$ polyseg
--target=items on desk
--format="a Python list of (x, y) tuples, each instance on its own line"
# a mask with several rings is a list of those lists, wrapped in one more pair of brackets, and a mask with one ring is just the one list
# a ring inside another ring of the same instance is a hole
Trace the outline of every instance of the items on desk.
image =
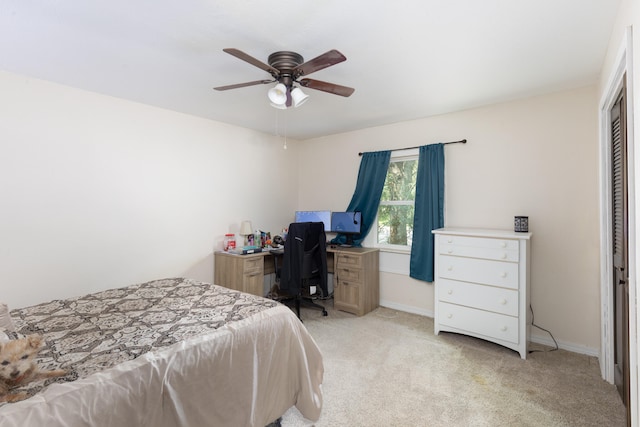
[(231, 233), (226, 233), (225, 236), (223, 246), (224, 251), (226, 251), (235, 250), (236, 248), (235, 234)]
[(276, 246), (284, 245), (284, 240), (282, 236), (279, 235), (275, 235), (273, 239), (273, 246), (278, 247)]
[(233, 250), (229, 250), (229, 253), (241, 255), (253, 254), (254, 253), (259, 253), (263, 251), (263, 249), (259, 247), (255, 246), (245, 246)]
[(250, 237), (253, 242), (253, 230), (252, 226), (251, 221), (245, 220), (243, 221), (242, 221), (239, 234), (243, 236), (244, 236), (244, 245), (251, 245), (254, 243), (249, 243), (249, 239)]
[(271, 241), (271, 233), (269, 232), (261, 231), (261, 247), (263, 247), (263, 248), (270, 245), (270, 243), (267, 243)]

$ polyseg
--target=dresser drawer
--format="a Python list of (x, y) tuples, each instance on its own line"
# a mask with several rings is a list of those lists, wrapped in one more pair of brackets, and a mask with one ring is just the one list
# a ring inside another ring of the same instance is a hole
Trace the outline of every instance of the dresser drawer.
[(499, 260), (514, 262), (518, 262), (519, 258), (519, 247), (517, 241), (505, 239), (481, 238), (472, 238), (460, 236), (443, 236), (438, 249), (440, 254), (478, 258), (484, 259)]
[(475, 237), (451, 235), (443, 235), (441, 241), (441, 245), (447, 245), (482, 248), (493, 249), (514, 250), (517, 252), (519, 248), (519, 244), (517, 240), (509, 239)]
[(440, 324), (482, 335), (491, 338), (519, 344), (518, 323), (518, 318), (462, 306), (451, 304), (444, 302), (438, 302)]
[(438, 258), (438, 276), (443, 278), (468, 282), (499, 286), (514, 289), (518, 289), (518, 264), (516, 263), (450, 256), (441, 254)]
[(518, 262), (519, 256), (518, 251), (514, 250), (491, 248), (460, 246), (445, 244), (440, 244), (440, 253), (449, 255), (494, 260), (499, 260), (513, 262)]
[(441, 279), (438, 283), (438, 300), (465, 306), (512, 316), (518, 316), (518, 291), (516, 290), (456, 281), (445, 279)]

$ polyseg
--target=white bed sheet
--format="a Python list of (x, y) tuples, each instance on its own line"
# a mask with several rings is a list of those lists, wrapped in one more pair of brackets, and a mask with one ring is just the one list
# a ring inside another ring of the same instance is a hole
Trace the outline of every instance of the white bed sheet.
[(147, 353), (135, 359), (69, 383), (54, 384), (27, 400), (0, 407), (0, 426), (32, 427), (131, 426), (175, 427), (184, 426), (264, 426), (275, 420), (293, 405), (309, 420), (318, 420), (322, 406), (322, 390), (323, 366), (321, 353), (310, 334), (289, 308), (278, 306), (257, 313), (248, 318), (227, 324), (212, 332), (191, 338), (170, 347)]

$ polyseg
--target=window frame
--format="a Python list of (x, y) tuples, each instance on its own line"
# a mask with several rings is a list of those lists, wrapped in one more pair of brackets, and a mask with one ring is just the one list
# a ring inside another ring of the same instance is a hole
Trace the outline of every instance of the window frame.
[[(376, 211), (376, 215), (371, 229), (375, 229), (375, 233), (370, 232), (364, 243), (368, 246), (374, 247), (386, 252), (407, 253), (407, 254), (411, 252), (411, 245), (402, 245), (383, 243), (378, 243), (378, 229), (379, 225), (378, 220), (378, 213), (379, 207), (382, 203), (382, 199)], [(419, 159), (419, 149), (411, 149), (409, 150), (403, 150), (402, 152), (392, 151), (390, 159), (390, 163), (410, 160), (414, 160), (417, 162)], [(403, 201), (390, 201), (384, 205), (390, 205), (407, 206), (408, 204)], [(415, 210), (415, 198), (412, 203)]]

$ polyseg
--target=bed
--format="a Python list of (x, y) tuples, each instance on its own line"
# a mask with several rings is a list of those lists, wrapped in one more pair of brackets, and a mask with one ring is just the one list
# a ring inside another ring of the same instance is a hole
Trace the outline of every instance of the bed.
[(69, 373), (62, 377), (29, 384), (21, 389), (32, 396), (25, 401), (0, 405), (0, 426), (155, 426), (264, 426), (276, 420), (293, 405), (309, 420), (318, 420), (322, 404), (323, 357), (312, 337), (290, 309), (274, 301), (182, 277), (154, 281), (65, 300), (59, 300), (11, 311), (11, 316), (17, 333), (24, 334), (38, 333), (44, 336), (47, 346), (39, 353), (38, 364), (45, 369), (64, 368)]

